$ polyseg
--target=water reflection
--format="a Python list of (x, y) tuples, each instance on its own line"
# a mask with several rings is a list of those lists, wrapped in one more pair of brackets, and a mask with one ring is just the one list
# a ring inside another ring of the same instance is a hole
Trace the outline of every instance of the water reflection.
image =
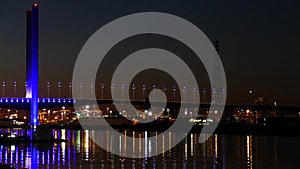
[(252, 169), (253, 166), (252, 161), (253, 160), (252, 157), (252, 137), (251, 135), (247, 135), (247, 167), (250, 169)]
[[(236, 169), (245, 168), (249, 169), (258, 168), (296, 168), (300, 163), (296, 156), (291, 155), (293, 152), (297, 154), (300, 149), (298, 145), (300, 138), (296, 137), (254, 136), (251, 135), (239, 136), (213, 135), (206, 143), (198, 144), (197, 141), (199, 134), (190, 134), (181, 142), (175, 147), (168, 151), (164, 152), (164, 150), (169, 149), (171, 144), (172, 138), (176, 137), (176, 133), (168, 133), (164, 135), (161, 143), (157, 143), (153, 140), (148, 142), (142, 141), (149, 137), (159, 134), (155, 132), (139, 132), (123, 131), (124, 135), (129, 136), (134, 136), (139, 138), (138, 142), (131, 145), (127, 142), (125, 136), (114, 138), (110, 131), (103, 132), (99, 137), (107, 136), (105, 142), (110, 149), (116, 149), (123, 154), (130, 147), (137, 157), (143, 156), (142, 153), (149, 154), (160, 152), (160, 155), (144, 159), (135, 158), (137, 159), (124, 158), (107, 152), (95, 144), (89, 137), (95, 137), (96, 132), (91, 130), (80, 131), (66, 130), (53, 130), (55, 137), (67, 138), (69, 142), (65, 143), (45, 145), (43, 144), (0, 145), (0, 163), (12, 164), (16, 168), (49, 168), (53, 169), (68, 168), (92, 168), (96, 169), (109, 168), (121, 169), (132, 168), (151, 168), (155, 169), (166, 168), (202, 169), (211, 168), (231, 168)], [(118, 142), (118, 147), (111, 146)]]

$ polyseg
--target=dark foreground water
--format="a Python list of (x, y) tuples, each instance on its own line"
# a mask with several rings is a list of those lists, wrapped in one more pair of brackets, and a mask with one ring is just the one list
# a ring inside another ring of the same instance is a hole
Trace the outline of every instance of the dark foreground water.
[[(291, 168), (300, 169), (300, 137), (295, 137), (252, 135), (214, 135), (205, 143), (201, 144), (197, 144), (198, 134), (191, 134), (174, 148), (158, 156), (142, 159), (133, 159), (120, 157), (107, 152), (96, 145), (88, 136), (94, 133), (92, 131), (56, 130), (54, 134), (59, 137), (68, 139), (69, 143), (51, 144), (30, 144), (8, 145), (1, 145), (0, 154), (0, 163), (10, 164), (16, 168), (36, 168), (55, 169), (78, 168), (87, 169), (91, 168), (98, 169), (106, 168), (117, 169), (126, 169), (145, 168), (157, 169), (174, 168), (199, 169), (222, 168), (222, 169), (265, 168), (289, 169)], [(151, 151), (156, 152), (155, 145), (151, 145)], [(137, 134), (145, 134), (143, 133), (134, 133)], [(166, 142), (170, 141), (166, 138)]]

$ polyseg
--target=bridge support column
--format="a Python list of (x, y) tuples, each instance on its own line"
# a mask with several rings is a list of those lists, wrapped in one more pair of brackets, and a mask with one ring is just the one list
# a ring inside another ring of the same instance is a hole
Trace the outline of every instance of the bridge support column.
[(27, 37), (26, 52), (26, 85), (27, 83), (26, 90), (26, 96), (27, 98), (31, 98), (30, 115), (30, 126), (34, 128), (38, 125), (38, 63), (39, 47), (38, 42), (39, 44), (39, 7), (37, 3), (34, 3), (31, 11), (27, 11), (27, 32), (26, 39)]

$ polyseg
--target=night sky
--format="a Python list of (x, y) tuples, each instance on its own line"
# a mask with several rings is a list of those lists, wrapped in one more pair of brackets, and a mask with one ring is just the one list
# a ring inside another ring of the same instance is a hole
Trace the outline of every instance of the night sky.
[[(45, 86), (46, 81), (56, 82), (62, 81), (67, 92), (67, 82), (71, 81), (74, 64), (81, 48), (88, 38), (97, 30), (107, 23), (122, 16), (139, 12), (153, 11), (173, 14), (183, 18), (198, 26), (208, 37), (211, 41), (220, 40), (220, 56), (224, 66), (227, 78), (228, 94), (228, 104), (248, 103), (249, 99), (249, 89), (253, 90), (255, 96), (264, 96), (267, 105), (276, 99), (280, 105), (295, 105), (300, 106), (300, 49), (299, 45), (300, 29), (300, 1), (296, 0), (205, 0), (164, 0), (153, 0), (149, 1), (143, 0), (113, 0), (105, 1), (93, 0), (89, 1), (75, 0), (40, 0), (40, 47), (40, 86)], [(26, 0), (0, 0), (0, 7), (0, 80), (12, 84), (14, 80), (23, 85), (25, 79), (25, 44), (26, 12), (34, 1)]]

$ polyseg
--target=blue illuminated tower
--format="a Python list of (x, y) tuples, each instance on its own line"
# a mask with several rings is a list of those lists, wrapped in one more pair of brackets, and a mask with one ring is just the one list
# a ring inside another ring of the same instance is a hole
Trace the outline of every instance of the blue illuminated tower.
[(27, 21), (26, 50), (26, 80), (27, 84), (26, 93), (26, 98), (31, 98), (30, 115), (30, 124), (33, 128), (34, 127), (38, 125), (38, 68), (39, 40), (39, 6), (36, 2), (32, 5), (32, 9), (31, 11), (27, 11)]

